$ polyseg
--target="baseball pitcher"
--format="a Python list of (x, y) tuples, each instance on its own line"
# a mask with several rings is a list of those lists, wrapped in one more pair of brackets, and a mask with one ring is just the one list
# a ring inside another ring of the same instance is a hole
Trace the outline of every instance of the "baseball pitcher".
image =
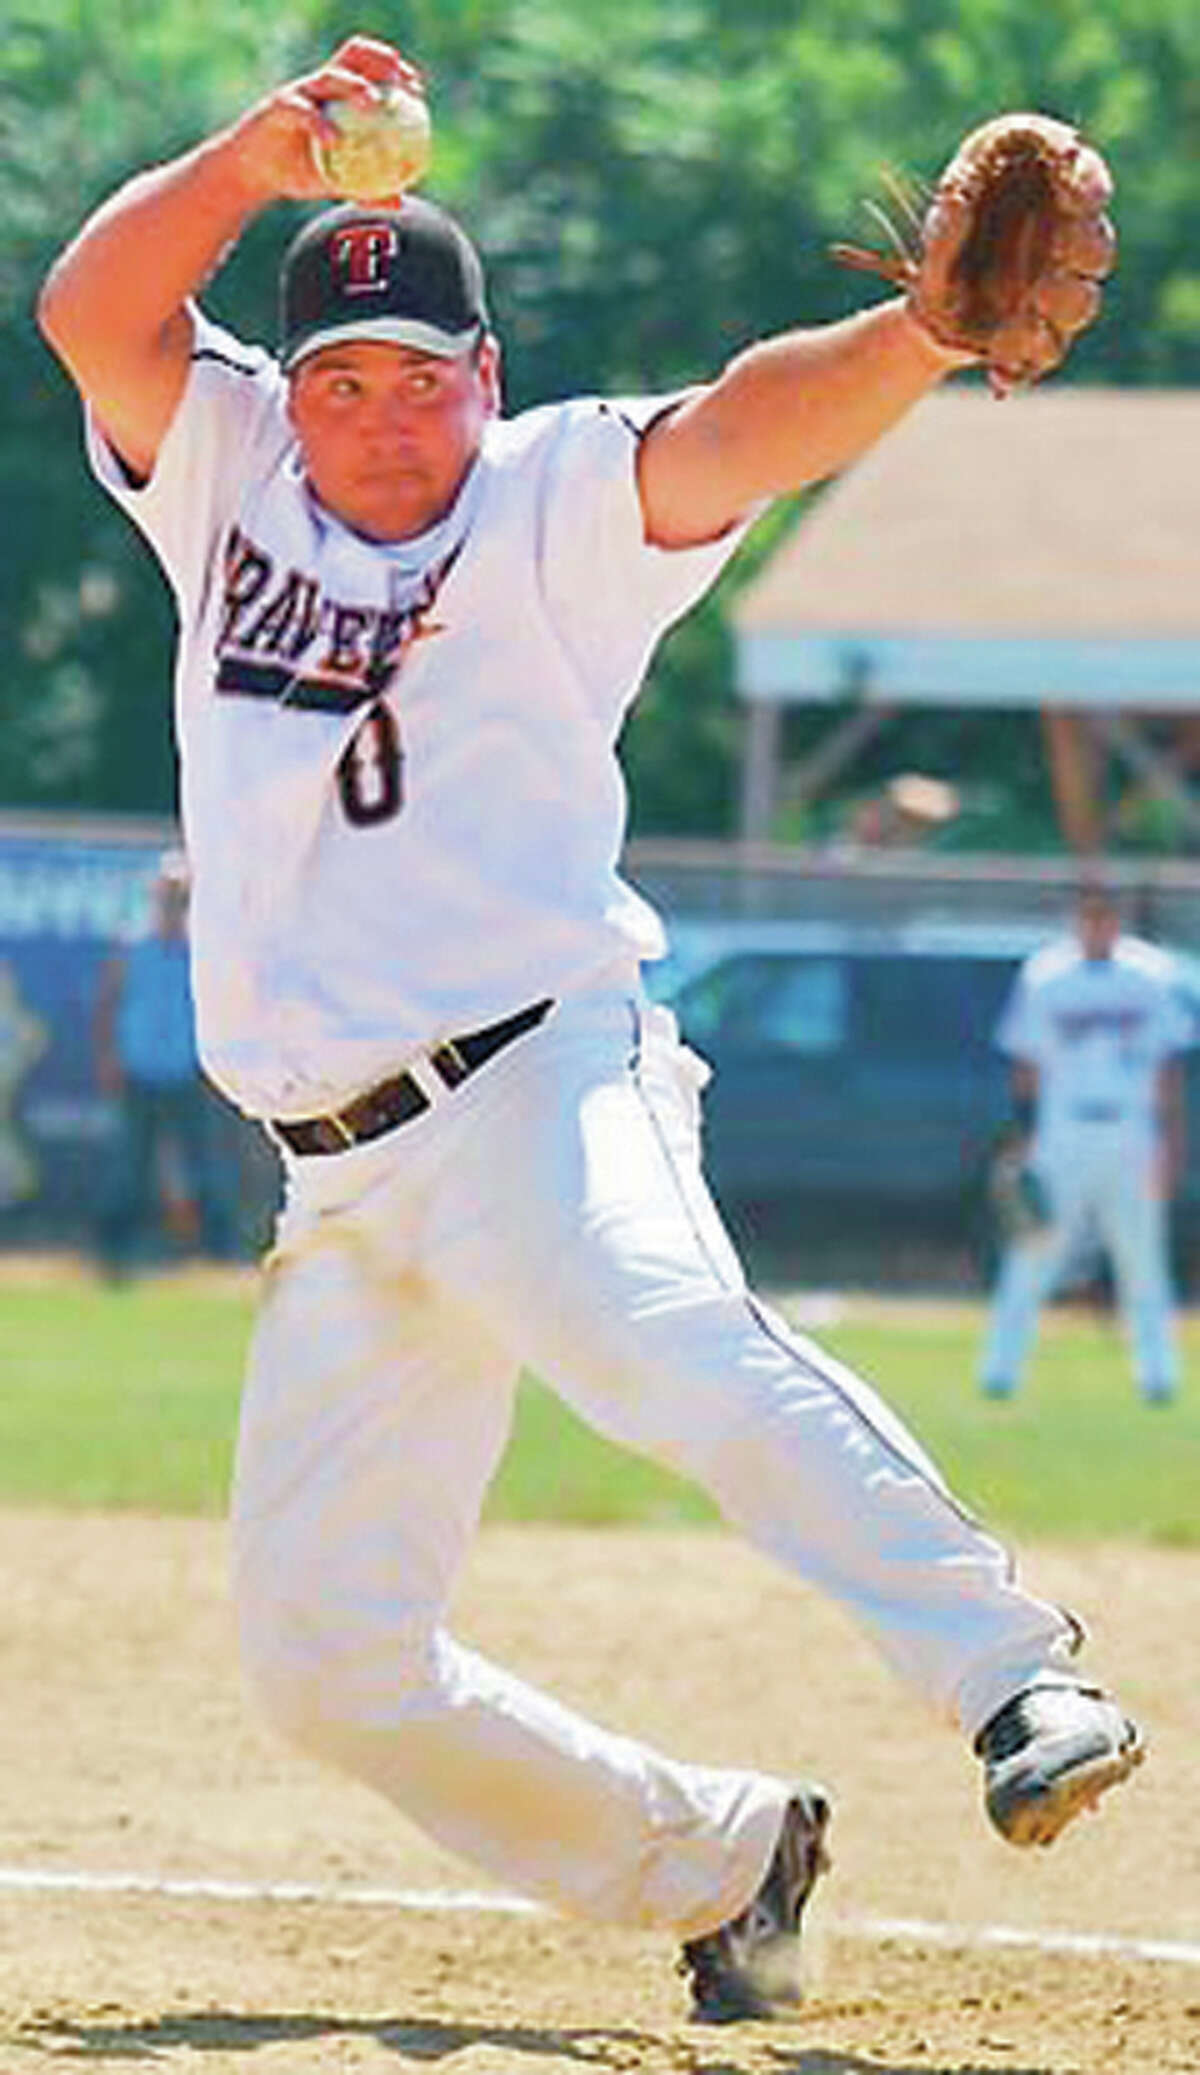
[[(916, 258), (900, 292), (840, 323), (767, 339), (682, 394), (572, 399), (509, 418), (480, 256), (458, 222), (414, 193), (339, 200), (326, 144), (387, 91), (421, 92), (418, 72), (391, 46), (358, 36), (192, 150), (131, 180), (86, 222), (45, 283), (40, 322), (85, 398), (91, 465), (160, 557), (179, 609), (176, 703), (199, 1031), (208, 1071), (280, 1147), (288, 1188), (248, 1366), (233, 1503), (236, 1592), (247, 1675), (273, 1721), (499, 1879), (589, 1920), (673, 1931), (699, 2018), (764, 2015), (793, 1993), (801, 1910), (826, 1857), (829, 1796), (812, 1782), (681, 1761), (594, 1724), (464, 1647), (446, 1627), (446, 1605), (507, 1434), (517, 1373), (528, 1364), (599, 1430), (703, 1483), (751, 1542), (848, 1608), (894, 1666), (980, 1754), (990, 1817), (1014, 1842), (1047, 1842), (1141, 1757), (1137, 1728), (1074, 1667), (1079, 1624), (1018, 1586), (1007, 1553), (957, 1503), (933, 1464), (876, 1393), (754, 1298), (701, 1178), (698, 1063), (639, 987), (640, 963), (664, 948), (659, 919), (619, 875), (625, 800), (614, 746), (657, 641), (714, 582), (766, 501), (851, 463), (955, 366), (989, 363), (988, 342), (939, 314), (971, 227), (965, 202), (930, 228), (940, 288)], [(197, 300), (222, 254), (259, 210), (282, 199), (312, 203), (284, 260), (276, 356), (210, 323)], [(1079, 295), (1034, 310), (1029, 353), (1000, 355), (1006, 383), (1049, 367), (1094, 308), (1107, 175), (1071, 131), (1060, 162), (1092, 199)]]

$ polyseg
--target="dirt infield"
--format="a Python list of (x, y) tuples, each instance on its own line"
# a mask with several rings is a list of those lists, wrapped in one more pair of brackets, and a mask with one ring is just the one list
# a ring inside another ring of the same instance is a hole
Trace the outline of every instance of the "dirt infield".
[[(221, 1529), (210, 1524), (0, 1514), (0, 1780), (0, 2075), (65, 2068), (228, 2075), (398, 2075), (560, 2075), (640, 2069), (659, 2075), (1163, 2075), (1200, 2066), (1200, 1557), (1109, 1548), (1026, 1555), (1029, 1582), (1088, 1613), (1096, 1657), (1148, 1723), (1152, 1759), (1132, 1783), (1049, 1853), (1018, 1854), (990, 1835), (978, 1809), (975, 1769), (952, 1734), (930, 1725), (838, 1615), (720, 1535), (492, 1529), (482, 1538), (459, 1599), (458, 1628), (473, 1641), (607, 1719), (699, 1759), (738, 1759), (822, 1776), (835, 1794), (834, 1871), (814, 1906), (810, 1997), (793, 2022), (712, 2030), (689, 2026), (669, 1940), (581, 1929), (548, 1915), (411, 1905), (418, 1890), (455, 1900), (486, 1885), (361, 1791), (285, 1751), (247, 1710), (234, 1663)], [(307, 1899), (279, 1895), (282, 1883), (303, 1884)]]

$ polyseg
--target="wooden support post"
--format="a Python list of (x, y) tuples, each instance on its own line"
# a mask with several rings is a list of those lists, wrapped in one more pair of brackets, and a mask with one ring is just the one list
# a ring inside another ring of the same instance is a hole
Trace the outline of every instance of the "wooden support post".
[(752, 699), (747, 703), (743, 744), (741, 817), (741, 834), (744, 841), (765, 841), (770, 838), (778, 797), (782, 709), (778, 703)]
[(1106, 816), (1102, 792), (1103, 760), (1100, 745), (1088, 714), (1046, 707), (1041, 710), (1042, 729), (1060, 829), (1071, 849), (1082, 854), (1095, 854), (1103, 850), (1106, 834)]

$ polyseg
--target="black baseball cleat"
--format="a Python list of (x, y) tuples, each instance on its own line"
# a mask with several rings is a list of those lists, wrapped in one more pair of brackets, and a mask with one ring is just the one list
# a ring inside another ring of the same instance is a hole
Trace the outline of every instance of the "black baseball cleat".
[(1143, 1761), (1144, 1747), (1139, 1729), (1108, 1696), (1096, 1688), (1048, 1685), (1022, 1691), (1007, 1702), (979, 1733), (974, 1747), (985, 1768), (985, 1806), (992, 1823), (1007, 1840), (1017, 1845), (1049, 1845), (1076, 1815), (1094, 1806), (1107, 1790), (1122, 1781)]
[(710, 2023), (771, 2018), (779, 2005), (798, 2003), (802, 1995), (799, 1972), (801, 1912), (818, 1877), (830, 1864), (824, 1841), (831, 1811), (823, 1790), (808, 1786), (797, 1789), (787, 1805), (774, 1855), (759, 1890), (746, 1909), (714, 1931), (684, 1943), (678, 1971), (690, 1977), (692, 1996), (691, 2021)]

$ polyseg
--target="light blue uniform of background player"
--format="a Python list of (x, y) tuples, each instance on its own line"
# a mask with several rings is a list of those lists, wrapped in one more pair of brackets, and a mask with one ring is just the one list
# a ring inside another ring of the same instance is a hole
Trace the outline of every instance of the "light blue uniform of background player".
[(1079, 897), (1074, 929), (1025, 961), (1002, 1015), (994, 1041), (1014, 1062), (1014, 1094), (1034, 1112), (1029, 1165), (1044, 1198), (1048, 1222), (1015, 1238), (1003, 1261), (982, 1361), (981, 1384), (988, 1396), (1007, 1397), (1016, 1389), (1033, 1340), (1040, 1308), (1077, 1250), (1097, 1240), (1113, 1265), (1118, 1300), (1129, 1335), (1136, 1378), (1144, 1399), (1161, 1404), (1173, 1397), (1179, 1380), (1168, 1250), (1168, 1203), (1181, 1156), (1183, 1112), (1179, 1054), (1197, 1039), (1195, 1010), (1186, 1001), (1177, 964), (1166, 951), (1122, 932), (1119, 905), (1104, 888), (1090, 887)]

